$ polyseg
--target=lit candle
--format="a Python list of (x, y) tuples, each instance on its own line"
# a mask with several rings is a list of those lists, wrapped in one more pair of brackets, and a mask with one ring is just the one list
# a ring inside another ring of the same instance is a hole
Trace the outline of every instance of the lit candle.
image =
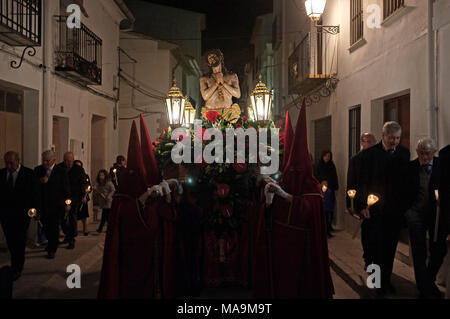
[(70, 206), (72, 202), (70, 199), (67, 199), (65, 202), (66, 206)]
[(117, 174), (117, 169), (113, 168), (115, 169), (113, 169), (114, 177), (116, 184), (118, 184), (117, 176), (116, 172)]
[(86, 192), (89, 193), (91, 192), (91, 186), (88, 186)]
[(439, 195), (439, 191), (437, 190), (435, 190), (436, 206), (436, 217), (434, 233), (434, 241), (436, 244), (438, 237), (439, 226), (440, 214), (440, 208)]
[(379, 197), (378, 197), (375, 195), (372, 194), (368, 196), (367, 203), (368, 207), (367, 208), (368, 217), (370, 217), (370, 207), (374, 205), (379, 201)]
[(323, 185), (322, 188), (322, 192), (325, 193), (327, 192), (328, 187), (325, 185)]
[(36, 217), (37, 213), (37, 210), (33, 208), (32, 208), (28, 211), (28, 215), (31, 219), (32, 218)]
[(351, 209), (353, 213), (354, 210), (354, 199), (356, 195), (357, 191), (352, 189), (353, 190), (349, 190), (347, 193), (351, 200)]

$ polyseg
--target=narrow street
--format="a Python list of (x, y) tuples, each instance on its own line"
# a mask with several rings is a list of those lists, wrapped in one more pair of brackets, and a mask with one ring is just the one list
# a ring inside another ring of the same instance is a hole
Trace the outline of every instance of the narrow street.
[[(43, 248), (27, 248), (25, 269), (22, 276), (14, 285), (13, 299), (96, 299), (101, 271), (105, 233), (99, 234), (95, 230), (98, 224), (92, 222), (89, 226), (91, 233), (87, 236), (78, 236), (75, 250), (66, 250), (64, 244), (60, 247), (54, 260), (45, 259), (45, 253)], [(359, 240), (352, 240), (351, 235), (345, 232), (335, 232), (335, 237), (329, 240), (329, 248), (331, 263), (331, 271), (335, 288), (335, 299), (375, 299), (375, 292), (366, 287), (366, 275), (363, 269), (362, 252)], [(397, 296), (386, 296), (390, 299), (417, 299), (418, 292), (415, 286), (413, 268), (396, 259), (394, 267), (393, 283), (397, 289)], [(251, 291), (238, 288), (220, 288), (218, 289), (205, 289), (197, 299), (251, 299)], [(70, 274), (66, 272), (67, 266), (73, 264), (79, 265), (81, 269), (81, 289), (68, 289), (66, 282), (67, 278)], [(8, 264), (8, 255), (6, 251), (0, 251), (0, 266)]]

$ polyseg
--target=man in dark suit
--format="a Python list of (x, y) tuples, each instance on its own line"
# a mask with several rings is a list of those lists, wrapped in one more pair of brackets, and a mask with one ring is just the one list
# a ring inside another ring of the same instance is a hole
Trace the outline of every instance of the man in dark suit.
[(111, 166), (110, 173), (111, 181), (112, 181), (115, 187), (116, 191), (119, 189), (119, 185), (121, 185), (124, 175), (126, 171), (126, 159), (123, 155), (118, 155), (116, 159), (116, 164), (115, 162), (112, 168)]
[(80, 166), (74, 164), (74, 154), (71, 152), (66, 152), (63, 158), (63, 162), (57, 165), (58, 168), (65, 170), (68, 176), (70, 185), (71, 205), (71, 209), (69, 213), (65, 214), (63, 219), (61, 221), (61, 226), (65, 236), (65, 241), (69, 244), (66, 249), (74, 249), (75, 245), (75, 238), (77, 235), (78, 212), (81, 204), (86, 202), (85, 195), (85, 177), (86, 175), (84, 169)]
[[(405, 209), (403, 183), (404, 177), (410, 158), (410, 153), (408, 149), (400, 145), (402, 131), (400, 125), (395, 122), (386, 122), (383, 129), (381, 142), (361, 153), (361, 168), (359, 176), (359, 190), (355, 199), (356, 208), (365, 220), (372, 254), (370, 262), (380, 266), (381, 270), (381, 287), (377, 291), (377, 297), (383, 297), (387, 292), (396, 293), (391, 283), (391, 278), (394, 260), (400, 232), (403, 224), (403, 217)], [(372, 194), (377, 195), (380, 201), (370, 208), (370, 214), (367, 203), (367, 197)]]
[(59, 241), (59, 223), (64, 213), (70, 212), (71, 206), (66, 204), (66, 201), (70, 199), (70, 188), (68, 175), (65, 170), (55, 165), (55, 153), (50, 150), (42, 153), (42, 165), (35, 168), (35, 174), (39, 181), (39, 186), (40, 204), (38, 209), (48, 241), (47, 251), (48, 253), (47, 257), (51, 259), (55, 258), (55, 254), (57, 250)]
[[(442, 232), (447, 234), (446, 239), (448, 251), (448, 254), (450, 254), (450, 144), (448, 146), (442, 149), (439, 154), (440, 162), (440, 175), (439, 194), (441, 210), (441, 215), (440, 219), (443, 221), (442, 228), (443, 226)], [(450, 287), (447, 287), (447, 291), (450, 291)]]
[[(417, 286), (420, 292), (420, 298), (441, 298), (439, 290), (435, 284), (436, 276), (442, 264), (447, 251), (445, 241), (447, 235), (444, 231), (444, 227), (439, 227), (437, 240), (435, 243), (434, 239), (437, 205), (435, 193), (439, 185), (439, 174), (440, 160), (434, 156), (437, 150), (436, 143), (431, 139), (421, 139), (418, 144), (417, 151), (418, 158), (410, 163), (406, 177), (407, 197), (407, 210), (405, 214), (408, 225), (414, 264), (415, 277)], [(430, 259), (427, 266), (427, 243), (426, 236), (428, 230), (430, 240), (429, 245)]]
[[(361, 156), (361, 152), (373, 146), (377, 143), (375, 136), (371, 133), (365, 133), (361, 135), (360, 141), (361, 147), (361, 151), (351, 158), (349, 162), (347, 177), (347, 191), (352, 190), (360, 190), (358, 178), (362, 164), (360, 160)], [(373, 262), (372, 253), (370, 249), (369, 233), (367, 227), (367, 223), (366, 221), (361, 224), (361, 239), (363, 250), (363, 258), (365, 262), (365, 268)], [(350, 212), (351, 209), (351, 201), (349, 197), (347, 197), (347, 207)], [(355, 212), (351, 212), (352, 214)]]
[(30, 220), (27, 214), (30, 208), (36, 208), (36, 188), (33, 170), (27, 168), (20, 164), (19, 153), (11, 151), (4, 154), (4, 159), (6, 168), (0, 170), (0, 220), (6, 239), (11, 258), (11, 266), (13, 274), (13, 280), (17, 280), (20, 277), (24, 267), (25, 257), (26, 235)]

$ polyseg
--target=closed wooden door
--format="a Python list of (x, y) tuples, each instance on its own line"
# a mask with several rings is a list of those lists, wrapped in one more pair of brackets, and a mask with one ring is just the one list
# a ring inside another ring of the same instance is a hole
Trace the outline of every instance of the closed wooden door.
[(409, 94), (386, 100), (384, 104), (384, 118), (385, 122), (391, 121), (395, 121), (399, 123), (402, 128), (402, 132), (401, 145), (405, 147), (410, 148), (410, 95)]

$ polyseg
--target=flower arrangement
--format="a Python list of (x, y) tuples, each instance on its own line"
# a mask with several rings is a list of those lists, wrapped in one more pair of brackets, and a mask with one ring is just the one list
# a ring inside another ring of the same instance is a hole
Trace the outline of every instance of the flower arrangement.
[[(245, 212), (250, 201), (254, 199), (259, 163), (250, 163), (248, 150), (249, 146), (246, 140), (245, 163), (238, 163), (236, 159), (234, 163), (217, 163), (207, 164), (204, 158), (198, 159), (192, 158), (192, 164), (182, 163), (187, 173), (185, 177), (186, 185), (189, 189), (191, 195), (197, 199), (197, 204), (204, 210), (203, 223), (206, 230), (213, 231), (218, 239), (232, 236), (240, 227), (245, 220)], [(172, 148), (185, 138), (192, 138), (192, 146), (195, 141), (201, 141), (203, 150), (211, 141), (207, 128), (213, 128), (221, 131), (224, 136), (228, 128), (247, 130), (253, 128), (258, 131), (259, 125), (244, 116), (237, 119), (231, 119), (231, 113), (224, 115), (214, 111), (206, 112), (205, 118), (201, 120), (203, 125), (195, 130), (190, 128), (185, 134), (180, 134), (177, 141), (172, 140), (172, 129), (166, 129), (155, 143), (155, 155), (160, 169), (164, 172), (174, 167), (171, 157)], [(268, 122), (267, 127), (273, 127), (273, 122)], [(224, 142), (224, 155), (227, 147)], [(234, 149), (235, 159), (237, 151)], [(193, 145), (191, 154), (194, 154)], [(235, 135), (235, 146), (237, 137)]]

